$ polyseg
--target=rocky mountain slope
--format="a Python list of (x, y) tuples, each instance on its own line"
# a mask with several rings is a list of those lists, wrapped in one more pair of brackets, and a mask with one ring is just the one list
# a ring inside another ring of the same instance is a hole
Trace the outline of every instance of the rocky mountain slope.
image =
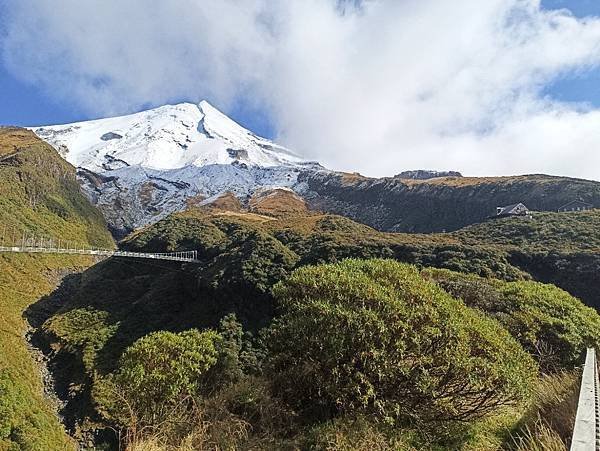
[(229, 191), (241, 199), (264, 187), (298, 187), (298, 176), (301, 171), (323, 169), (316, 163), (304, 161), (287, 149), (252, 133), (230, 119), (203, 100), (199, 105), (190, 104), (168, 105), (131, 115), (64, 125), (32, 128), (36, 134), (54, 146), (66, 160), (79, 168), (78, 175), (87, 195), (103, 212), (113, 230), (120, 234), (156, 221), (172, 212), (182, 210), (192, 203)]
[(310, 173), (304, 171), (298, 179), (305, 190), (305, 197), (312, 209), (343, 215), (381, 230), (403, 232), (418, 232), (422, 233), (452, 231), (468, 225), (484, 221), (496, 213), (496, 207), (522, 202), (532, 211), (555, 211), (561, 206), (575, 199), (580, 199), (600, 208), (600, 182), (543, 175), (528, 175), (508, 177), (444, 177), (422, 180), (412, 180), (401, 177), (369, 178), (356, 174), (337, 173), (320, 171)]
[(478, 178), (461, 176), (459, 172), (405, 171), (393, 177), (373, 178), (327, 170), (317, 163), (304, 161), (289, 150), (245, 129), (204, 101), (197, 105), (189, 104), (169, 105), (127, 116), (56, 126), (33, 128), (36, 134), (49, 142), (70, 162), (78, 167), (78, 177), (89, 199), (101, 209), (114, 233), (121, 236), (132, 230), (155, 222), (173, 212), (180, 211), (229, 192), (245, 206), (254, 194), (265, 189), (284, 188), (293, 190), (305, 199), (310, 209), (343, 215), (383, 231), (418, 232), (434, 232), (451, 231), (484, 220), (495, 213), (496, 207), (522, 202), (533, 210), (552, 211), (578, 198), (600, 208), (600, 182), (542, 175)]

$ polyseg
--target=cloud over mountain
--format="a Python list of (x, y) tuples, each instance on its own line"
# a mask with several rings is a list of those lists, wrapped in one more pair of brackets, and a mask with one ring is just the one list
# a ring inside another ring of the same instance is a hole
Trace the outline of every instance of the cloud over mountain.
[(279, 140), (309, 158), (316, 158), (330, 167), (364, 172), (371, 175), (389, 175), (409, 168), (456, 169), (468, 174), (501, 174), (523, 172), (548, 172), (599, 179), (600, 112), (591, 106), (560, 103), (543, 95), (546, 85), (570, 72), (590, 70), (600, 64), (600, 18), (576, 18), (565, 11), (542, 10), (539, 0), (457, 0), (452, 2), (373, 0), (360, 3), (329, 0), (242, 0), (161, 2), (154, 0), (127, 0), (122, 2), (59, 0), (51, 3), (33, 0), (0, 3), (5, 16), (2, 56), (6, 66), (24, 80), (44, 86), (49, 93), (98, 115), (130, 112), (149, 104), (208, 98), (227, 111), (240, 98), (268, 112), (279, 132)]

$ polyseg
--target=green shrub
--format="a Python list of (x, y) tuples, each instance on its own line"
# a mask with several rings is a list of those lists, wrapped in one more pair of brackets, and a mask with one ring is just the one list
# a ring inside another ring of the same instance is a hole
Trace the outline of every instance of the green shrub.
[(373, 414), (390, 422), (410, 417), (422, 420), (463, 420), (484, 415), (503, 405), (525, 398), (536, 375), (535, 363), (498, 323), (465, 306), (432, 283), (423, 279), (415, 267), (388, 260), (346, 260), (340, 263), (299, 269), (273, 289), (282, 313), (270, 328), (268, 345), (271, 354), (267, 368), (274, 382), (274, 389), (293, 405), (317, 419), (355, 412)]
[(461, 299), (469, 306), (482, 310), (499, 320), (509, 331), (538, 361), (543, 371), (553, 371), (563, 368), (570, 368), (579, 363), (586, 347), (597, 346), (600, 342), (600, 316), (591, 308), (561, 289), (551, 285), (528, 281), (510, 282), (482, 278), (472, 275), (467, 275), (444, 270), (430, 269), (424, 271), (424, 275), (436, 281), (444, 290)]
[(201, 391), (206, 381), (205, 376), (208, 371), (217, 361), (217, 351), (214, 343), (220, 339), (219, 335), (212, 331), (200, 332), (195, 329), (180, 333), (156, 332), (140, 339), (127, 349), (121, 358), (118, 372), (114, 379), (120, 397), (134, 414), (137, 421), (147, 422), (154, 424), (167, 417), (170, 411), (189, 396)]

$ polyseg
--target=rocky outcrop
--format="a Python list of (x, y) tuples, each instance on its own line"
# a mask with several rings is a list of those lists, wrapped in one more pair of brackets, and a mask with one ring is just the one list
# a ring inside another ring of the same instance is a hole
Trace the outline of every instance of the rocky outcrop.
[(413, 170), (409, 171), (404, 171), (393, 177), (402, 179), (425, 180), (434, 178), (447, 177), (462, 177), (462, 173), (455, 171), (444, 171), (420, 170)]

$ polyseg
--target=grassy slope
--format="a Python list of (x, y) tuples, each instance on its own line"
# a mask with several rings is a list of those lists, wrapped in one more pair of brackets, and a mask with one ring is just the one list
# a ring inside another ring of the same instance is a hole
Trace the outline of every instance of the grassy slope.
[[(0, 449), (57, 450), (74, 448), (48, 403), (43, 397), (41, 378), (24, 339), (26, 325), (22, 313), (30, 304), (52, 291), (60, 273), (78, 271), (90, 266), (93, 261), (89, 258), (74, 256), (36, 256), (5, 254), (0, 256)], [(101, 215), (81, 194), (75, 176), (74, 168), (62, 160), (55, 150), (35, 137), (31, 132), (14, 128), (0, 128), (0, 160), (11, 153), (15, 155), (0, 161), (0, 233), (5, 229), (7, 235), (19, 235), (26, 231), (83, 243), (110, 247), (114, 246)]]
[(193, 327), (214, 327), (223, 314), (234, 311), (247, 327), (255, 330), (269, 322), (274, 312), (269, 289), (298, 266), (352, 257), (367, 258), (386, 257), (426, 266), (436, 266), (513, 280), (528, 277), (525, 273), (510, 265), (496, 250), (478, 246), (463, 245), (451, 236), (411, 235), (381, 233), (345, 218), (328, 215), (302, 215), (277, 218), (249, 213), (191, 210), (176, 214), (132, 235), (124, 244), (125, 248), (163, 251), (198, 249), (201, 263), (191, 265), (173, 265), (166, 262), (149, 262), (133, 265), (128, 261), (115, 258), (98, 265), (86, 272), (77, 291), (68, 302), (44, 327), (60, 344), (62, 349), (79, 355), (90, 374), (95, 370), (111, 371), (121, 351), (139, 337), (156, 330), (183, 330)]
[(0, 449), (14, 449), (49, 450), (70, 449), (74, 447), (45, 398), (39, 372), (25, 344), (24, 335), (27, 326), (23, 317), (23, 312), (29, 305), (50, 292), (55, 286), (52, 274), (61, 271), (80, 271), (91, 265), (91, 259), (83, 257), (0, 255), (0, 345)]
[(113, 240), (107, 230), (105, 222), (100, 212), (82, 195), (72, 166), (61, 158), (53, 148), (36, 137), (31, 131), (15, 128), (0, 128), (0, 155), (18, 152), (12, 157), (0, 161), (0, 233), (6, 232), (6, 238), (14, 235), (18, 237), (26, 232), (87, 244), (110, 247), (114, 246)]
[[(392, 258), (426, 267), (433, 266), (509, 280), (525, 279), (540, 275), (538, 269), (543, 264), (555, 280), (539, 277), (542, 281), (554, 281), (568, 290), (584, 286), (591, 290), (595, 285), (595, 266), (588, 267), (590, 274), (572, 256), (596, 258), (587, 237), (600, 219), (600, 211), (577, 215), (542, 214), (532, 221), (516, 219), (492, 221), (452, 234), (416, 235), (382, 233), (342, 217), (316, 214), (279, 218), (249, 213), (192, 210), (174, 215), (128, 237), (123, 246), (135, 250), (170, 251), (177, 249), (194, 249), (199, 251), (201, 263), (183, 268), (152, 264), (129, 267), (125, 261), (111, 260), (87, 272), (78, 295), (48, 327), (66, 344), (71, 341), (68, 323), (82, 320), (79, 313), (90, 307), (106, 317), (97, 333), (112, 351), (100, 360), (114, 362), (112, 354), (146, 332), (162, 329), (181, 330), (187, 327), (213, 326), (221, 313), (234, 309), (247, 325), (260, 326), (273, 314), (268, 290), (272, 284), (299, 266), (352, 257), (365, 258)], [(515, 246), (522, 235), (531, 236), (526, 247)], [(579, 274), (575, 284), (565, 276), (570, 270)], [(551, 270), (558, 255), (564, 267), (559, 270)], [(88, 329), (90, 343), (95, 342), (94, 330)], [(557, 231), (562, 223), (567, 223), (562, 234)], [(114, 296), (114, 287), (118, 287), (119, 299)], [(544, 245), (546, 254), (536, 253)], [(94, 366), (92, 357), (87, 369)], [(522, 231), (523, 226), (535, 231)], [(560, 253), (567, 250), (572, 254)]]
[(587, 252), (600, 253), (600, 210), (590, 210), (592, 211), (561, 213), (535, 212), (531, 220), (524, 218), (509, 218), (488, 221), (468, 227), (452, 234), (466, 244), (488, 243), (506, 247), (511, 246), (535, 252), (551, 251), (564, 252)]
[[(189, 210), (169, 217), (130, 236), (123, 244), (131, 250), (165, 251), (192, 249), (199, 250), (200, 264), (181, 267), (154, 263), (131, 267), (128, 262), (113, 259), (87, 272), (78, 294), (47, 327), (65, 343), (74, 342), (79, 346), (82, 338), (71, 336), (69, 323), (81, 321), (91, 308), (104, 317), (99, 330), (87, 329), (89, 343), (96, 343), (96, 331), (111, 352), (100, 359), (113, 362), (113, 354), (136, 338), (154, 330), (164, 329), (181, 330), (190, 327), (214, 326), (221, 313), (234, 310), (250, 328), (261, 326), (273, 313), (268, 291), (272, 285), (298, 266), (338, 260), (349, 257), (366, 258), (391, 258), (425, 267), (438, 267), (508, 280), (534, 278), (555, 283), (571, 292), (587, 287), (583, 294), (594, 291), (597, 284), (594, 263), (598, 257), (593, 231), (600, 222), (600, 210), (579, 215), (547, 213), (536, 215), (534, 220), (514, 219), (491, 221), (452, 234), (420, 235), (382, 233), (346, 218), (320, 214), (289, 216), (282, 218), (239, 212)], [(558, 259), (562, 263), (560, 268), (553, 267)], [(95, 365), (92, 356), (87, 369)], [(594, 297), (585, 299), (593, 305)], [(527, 245), (520, 243), (527, 236)]]

